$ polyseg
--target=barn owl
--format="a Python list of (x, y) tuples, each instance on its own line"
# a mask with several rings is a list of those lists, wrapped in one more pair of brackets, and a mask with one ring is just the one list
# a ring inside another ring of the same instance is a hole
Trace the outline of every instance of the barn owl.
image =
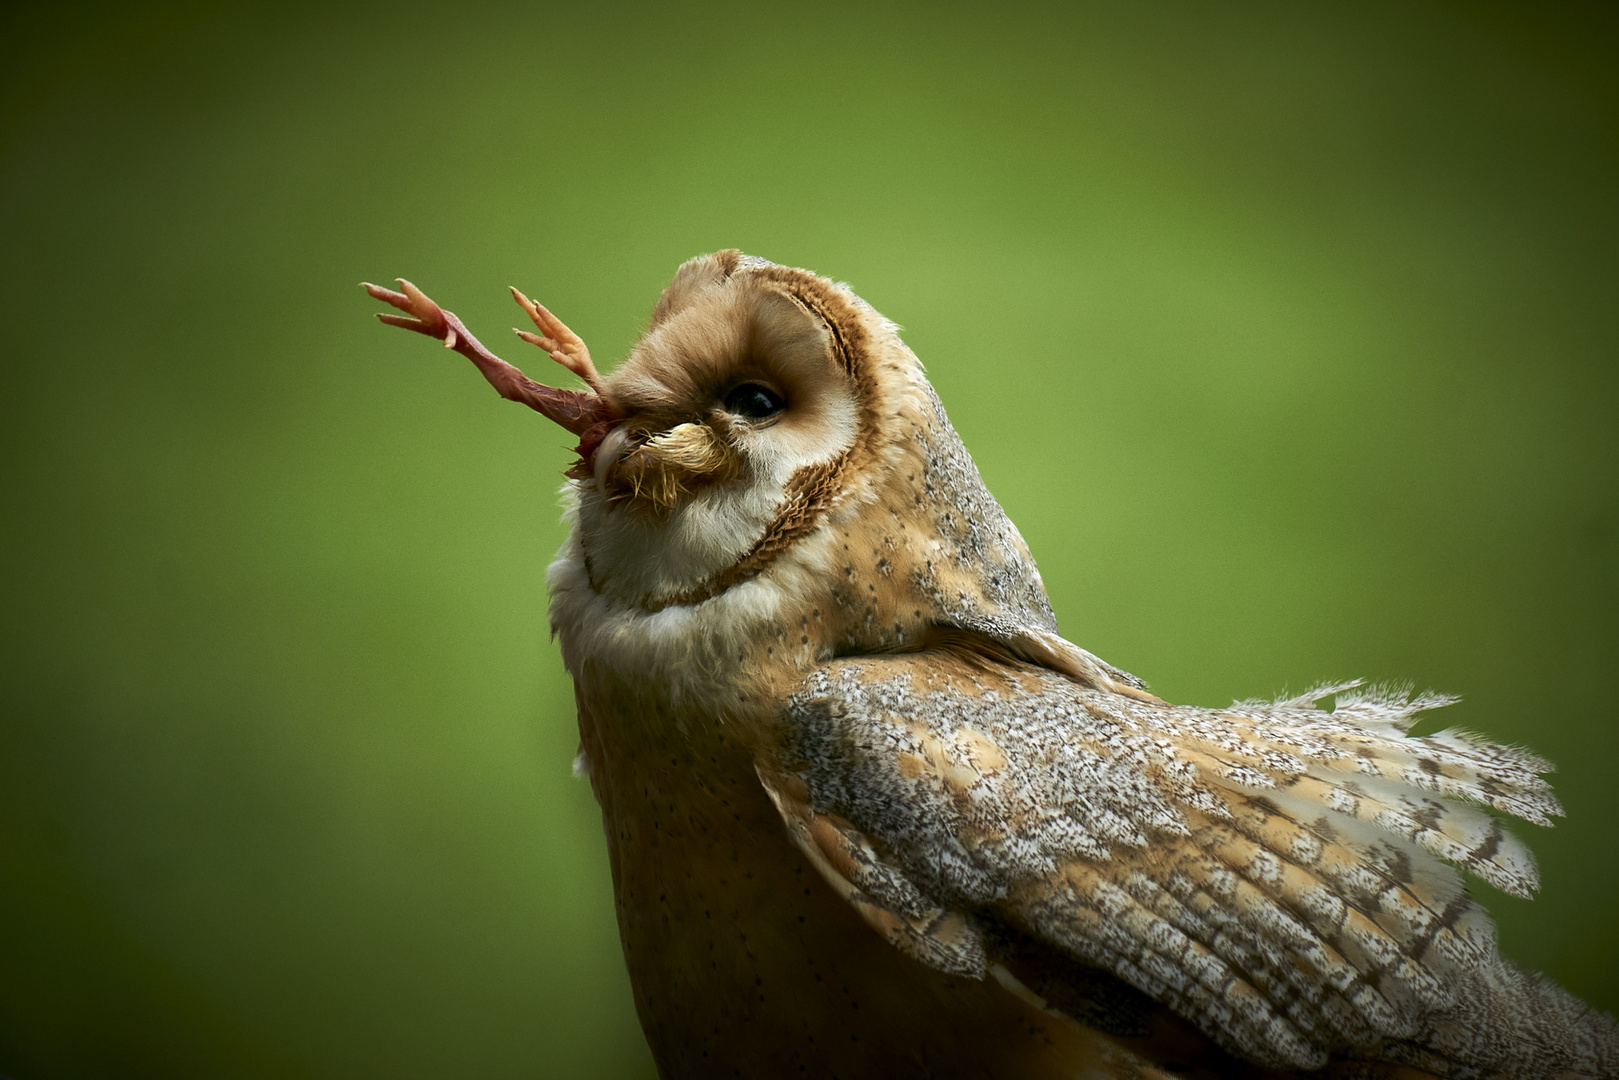
[(585, 382), (579, 391), (542, 386), (499, 359), (416, 287), (367, 290), (399, 310), (382, 320), (437, 338), (472, 360), (502, 395), (530, 405), (580, 438), (565, 490), (572, 532), (550, 569), (551, 625), (576, 688), (582, 771), (603, 809), (622, 943), (639, 1015), (662, 1076), (1151, 1078), (1323, 1076), (1353, 1078), (1619, 1076), (1619, 1040), (1612, 1019), (1499, 958), (1488, 914), (1469, 897), (1457, 867), (1519, 897), (1537, 888), (1534, 860), (1489, 810), (1543, 824), (1560, 812), (1536, 756), (1453, 732), (1408, 738), (1413, 717), (1448, 701), (1342, 683), (1284, 701), (1177, 707), (1061, 635), (1028, 547), (991, 495), (898, 329), (842, 284), (730, 250), (685, 262), (656, 304), (646, 334), (608, 378), (598, 374), (582, 341), (545, 308), (512, 290), (539, 332), (518, 331)]

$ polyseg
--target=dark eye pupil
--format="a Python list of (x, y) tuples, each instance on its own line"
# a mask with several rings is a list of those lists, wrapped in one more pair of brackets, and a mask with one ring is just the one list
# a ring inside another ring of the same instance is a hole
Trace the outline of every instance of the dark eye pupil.
[(776, 414), (786, 408), (786, 401), (769, 387), (756, 383), (743, 383), (729, 390), (723, 400), (724, 407), (731, 413), (752, 419), (762, 419)]

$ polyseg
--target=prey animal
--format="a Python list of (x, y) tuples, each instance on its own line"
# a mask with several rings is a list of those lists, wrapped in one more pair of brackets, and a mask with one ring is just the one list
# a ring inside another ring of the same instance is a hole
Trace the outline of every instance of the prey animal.
[(1542, 824), (1560, 812), (1535, 755), (1450, 732), (1408, 738), (1413, 716), (1448, 701), (1337, 684), (1291, 700), (1210, 709), (1171, 705), (1131, 676), (1061, 637), (1032, 555), (980, 476), (898, 329), (844, 285), (728, 249), (684, 263), (656, 304), (646, 334), (610, 376), (599, 376), (582, 341), (547, 309), (512, 290), (539, 332), (519, 331), (587, 384), (572, 391), (536, 384), (484, 348), (457, 319), (411, 285), (369, 292), (398, 310), (383, 321), (434, 337), (473, 361), (502, 395), (530, 405), (580, 438), (567, 489), (571, 534), (550, 569), (551, 623), (577, 692), (580, 757), (604, 816), (622, 944), (640, 1018), (663, 1077), (1144, 1077), (1529, 1078), (1619, 1076), (1619, 1042), (1612, 1019), (1499, 957), (1489, 916), (1467, 893), (1457, 867), (1519, 897), (1537, 888), (1533, 858), (1487, 809)]

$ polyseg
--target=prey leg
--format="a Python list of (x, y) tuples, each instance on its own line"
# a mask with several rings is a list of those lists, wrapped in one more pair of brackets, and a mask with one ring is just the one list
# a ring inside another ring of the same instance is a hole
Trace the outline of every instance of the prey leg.
[(585, 343), (560, 320), (541, 304), (532, 300), (514, 287), (510, 287), (514, 298), (524, 309), (542, 333), (536, 334), (521, 330), (515, 331), (522, 339), (545, 350), (551, 358), (566, 367), (599, 393), (601, 388), (600, 378), (594, 366)]
[[(363, 286), (371, 296), (407, 314), (378, 313), (377, 317), (385, 323), (433, 337), (472, 361), (502, 397), (527, 405), (579, 436), (595, 425), (618, 418), (607, 402), (599, 394), (553, 388), (536, 382), (485, 348), (453, 313), (445, 310), (405, 279), (398, 279), (403, 293), (363, 282)], [(543, 312), (551, 327), (535, 313), (545, 311), (536, 304), (530, 314), (543, 329), (559, 329), (564, 337), (549, 336), (545, 339), (557, 348), (552, 355), (591, 384), (593, 391), (600, 384), (583, 343), (548, 312)]]

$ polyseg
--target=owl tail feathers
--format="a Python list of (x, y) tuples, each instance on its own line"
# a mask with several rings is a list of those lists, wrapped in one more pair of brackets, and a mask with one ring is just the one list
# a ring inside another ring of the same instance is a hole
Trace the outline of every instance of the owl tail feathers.
[(1498, 958), (1491, 964), (1463, 975), (1452, 1005), (1432, 1015), (1425, 1037), (1418, 1042), (1389, 1044), (1384, 1047), (1385, 1057), (1447, 1077), (1481, 1075), (1511, 1080), (1543, 1080), (1548, 1077), (1590, 1080), (1619, 1077), (1619, 1029), (1613, 1017), (1594, 1009), (1543, 977), (1522, 971)]

